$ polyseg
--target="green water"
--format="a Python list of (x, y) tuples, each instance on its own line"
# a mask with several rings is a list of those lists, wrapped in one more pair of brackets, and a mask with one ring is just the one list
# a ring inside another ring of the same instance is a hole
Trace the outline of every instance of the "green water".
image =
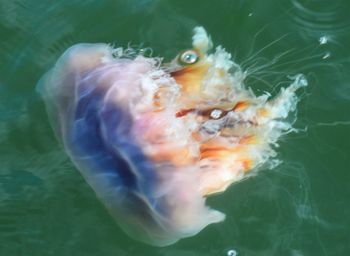
[[(186, 256), (203, 255), (290, 256), (350, 255), (350, 184), (350, 49), (350, 2), (345, 0), (290, 0), (214, 0), (188, 1), (182, 0), (99, 0), (42, 1), (28, 0), (0, 0), (0, 252), (0, 256), (75, 255), (118, 255)], [(35, 92), (35, 86), (38, 80), (68, 46), (80, 42), (107, 42), (118, 46), (141, 45), (152, 47), (154, 55), (170, 58), (180, 50), (189, 46), (193, 26), (203, 25), (212, 36), (215, 44), (222, 44), (249, 73), (246, 83), (258, 93), (264, 90), (273, 91), (289, 82), (287, 76), (299, 73), (305, 74), (310, 85), (302, 92), (295, 125), (299, 132), (283, 136), (278, 151), (281, 164), (272, 170), (262, 170), (257, 176), (233, 186), (223, 194), (209, 199), (208, 204), (228, 214), (225, 222), (208, 227), (196, 236), (183, 240), (169, 247), (157, 248), (145, 245), (128, 238), (119, 228), (74, 167), (54, 137), (41, 100)]]

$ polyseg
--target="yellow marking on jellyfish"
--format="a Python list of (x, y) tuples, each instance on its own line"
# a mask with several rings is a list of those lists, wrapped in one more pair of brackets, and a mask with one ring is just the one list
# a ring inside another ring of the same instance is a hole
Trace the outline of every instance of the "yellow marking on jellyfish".
[(257, 110), (257, 116), (260, 117), (268, 118), (270, 113), (269, 113), (268, 109), (267, 109), (264, 107)]
[(242, 137), (239, 141), (239, 144), (257, 144), (258, 140), (257, 140), (256, 136), (252, 135), (250, 135)]
[(149, 156), (153, 161), (160, 162), (169, 162), (179, 167), (182, 166), (190, 165), (194, 163), (196, 159), (194, 156), (192, 156), (187, 148), (179, 147), (181, 148), (169, 148), (168, 149), (169, 145), (164, 145), (164, 147), (160, 148), (161, 149), (151, 153), (149, 152), (148, 151)]
[(177, 84), (181, 85), (181, 90), (185, 95), (190, 96), (194, 96), (194, 95), (198, 96), (201, 90), (201, 87), (204, 76), (208, 70), (209, 66), (208, 64), (204, 63), (199, 63), (192, 66), (187, 66), (179, 70), (172, 73), (172, 77), (176, 80)]

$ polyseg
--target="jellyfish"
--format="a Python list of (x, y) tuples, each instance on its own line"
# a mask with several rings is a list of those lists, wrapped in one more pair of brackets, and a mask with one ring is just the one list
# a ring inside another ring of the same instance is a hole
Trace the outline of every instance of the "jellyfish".
[(297, 75), (287, 88), (282, 88), (276, 96), (272, 97), (267, 93), (257, 96), (244, 83), (246, 74), (223, 47), (219, 46), (214, 49), (211, 39), (203, 27), (195, 27), (192, 42), (192, 48), (181, 52), (170, 62), (164, 63), (162, 58), (146, 56), (139, 51), (114, 47), (103, 43), (90, 44), (86, 43), (77, 44), (67, 49), (52, 68), (41, 79), (37, 88), (44, 100), (50, 121), (55, 133), (71, 160), (115, 220), (126, 233), (137, 240), (156, 246), (167, 246), (183, 238), (194, 236), (210, 224), (224, 221), (225, 214), (206, 205), (206, 198), (211, 195), (224, 192), (230, 185), (252, 175), (257, 169), (275, 157), (275, 147), (280, 136), (293, 128), (287, 117), (295, 110), (298, 99), (296, 91), (307, 84), (303, 75)]

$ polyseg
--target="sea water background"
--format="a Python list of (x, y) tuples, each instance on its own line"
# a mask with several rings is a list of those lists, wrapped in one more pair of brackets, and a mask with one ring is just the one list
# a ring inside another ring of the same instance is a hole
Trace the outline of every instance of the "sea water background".
[[(66, 0), (62, 1), (0, 0), (0, 255), (8, 256), (65, 255), (150, 255), (155, 256), (234, 255), (261, 256), (284, 255), (297, 256), (350, 255), (350, 173), (350, 2), (345, 0), (293, 0), (289, 1), (279, 0), (197, 0), (102, 0), (98, 1)], [(288, 75), (304, 73), (310, 85), (299, 93), (301, 99), (295, 125), (299, 132), (286, 135), (281, 139), (278, 151), (281, 164), (272, 170), (263, 170), (256, 176), (233, 186), (223, 194), (210, 198), (208, 204), (228, 214), (225, 222), (208, 227), (195, 237), (185, 239), (170, 247), (158, 248), (145, 245), (128, 238), (118, 227), (70, 161), (54, 137), (41, 100), (35, 92), (36, 83), (67, 47), (80, 42), (105, 42), (120, 46), (128, 45), (152, 47), (154, 56), (163, 56), (168, 60), (179, 51), (190, 46), (193, 26), (203, 25), (212, 36), (215, 45), (221, 44), (248, 73), (246, 84), (258, 93), (265, 91), (276, 92), (278, 88), (288, 84)]]

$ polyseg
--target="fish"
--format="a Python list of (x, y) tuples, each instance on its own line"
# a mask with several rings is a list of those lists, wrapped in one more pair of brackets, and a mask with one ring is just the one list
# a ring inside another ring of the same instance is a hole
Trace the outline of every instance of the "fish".
[(211, 38), (203, 27), (195, 27), (192, 39), (192, 48), (180, 51), (172, 61), (166, 62), (160, 57), (147, 56), (140, 51), (121, 47), (117, 48), (105, 43), (81, 43), (69, 47), (38, 83), (37, 90), (43, 98), (52, 128), (68, 156), (120, 227), (133, 239), (155, 246), (168, 246), (182, 239), (196, 235), (208, 225), (224, 221), (225, 214), (206, 205), (206, 197), (225, 192), (230, 185), (253, 175), (276, 157), (276, 147), (281, 136), (293, 130), (293, 122), (288, 119), (289, 114), (295, 112), (298, 101), (297, 90), (307, 85), (307, 79), (301, 74), (296, 75), (287, 87), (283, 88), (273, 97), (267, 92), (256, 96), (252, 88), (245, 85), (246, 72), (233, 60), (231, 55), (221, 46), (214, 47)]

